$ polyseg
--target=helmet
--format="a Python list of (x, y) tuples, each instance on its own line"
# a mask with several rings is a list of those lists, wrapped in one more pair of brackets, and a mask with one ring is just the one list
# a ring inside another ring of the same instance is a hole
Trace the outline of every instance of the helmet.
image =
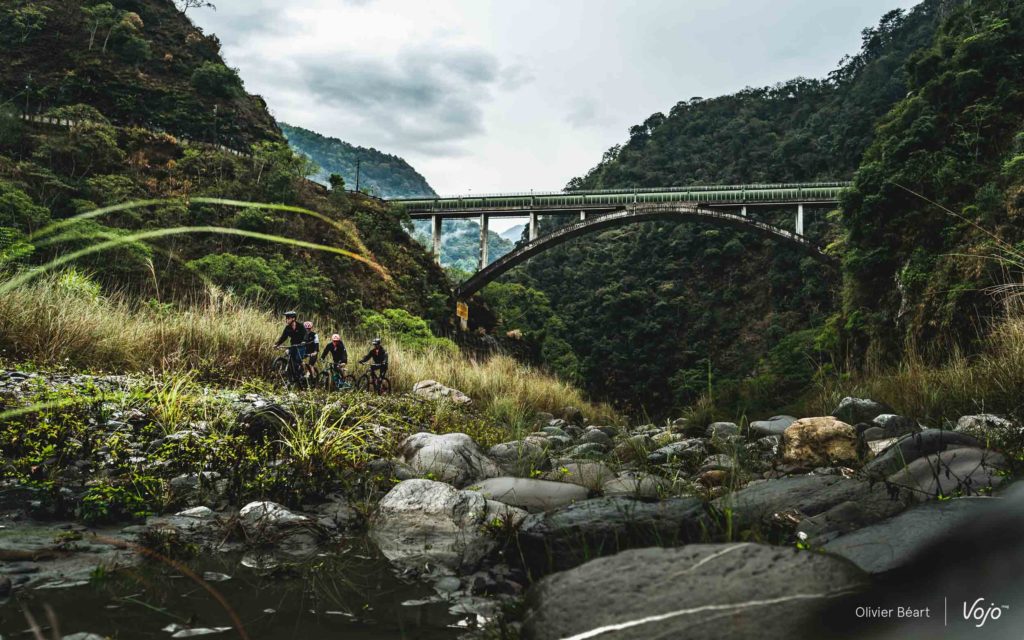
[(308, 330), (313, 328), (313, 324), (311, 321), (307, 321), (305, 322), (304, 322), (303, 326)]
[(334, 334), (331, 336), (331, 340), (335, 342), (337, 342), (341, 340), (341, 338), (339, 334)]
[(297, 316), (297, 312), (295, 311), (288, 311), (283, 314), (287, 318), (296, 318)]
[(379, 346), (381, 344), (381, 340), (378, 336), (378, 338), (374, 338), (371, 343), (375, 346)]

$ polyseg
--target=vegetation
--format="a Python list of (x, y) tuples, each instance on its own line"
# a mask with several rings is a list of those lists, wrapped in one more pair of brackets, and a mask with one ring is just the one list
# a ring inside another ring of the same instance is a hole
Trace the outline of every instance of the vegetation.
[(356, 146), (335, 138), (327, 137), (306, 129), (282, 123), (278, 123), (292, 148), (311, 159), (322, 168), (312, 178), (326, 185), (330, 183), (330, 175), (341, 176), (344, 185), (351, 189), (356, 189), (357, 161), (359, 166), (359, 190), (384, 198), (431, 196), (437, 195), (424, 178), (402, 158), (370, 148)]
[[(442, 223), (441, 264), (447, 268), (466, 273), (473, 273), (478, 269), (480, 256), (480, 225), (475, 220), (461, 219), (450, 219)], [(515, 244), (490, 230), (488, 236), (488, 258), (491, 263), (512, 250)], [(422, 246), (431, 250), (433, 246), (430, 225), (428, 220), (414, 220), (411, 228), (413, 236)]]

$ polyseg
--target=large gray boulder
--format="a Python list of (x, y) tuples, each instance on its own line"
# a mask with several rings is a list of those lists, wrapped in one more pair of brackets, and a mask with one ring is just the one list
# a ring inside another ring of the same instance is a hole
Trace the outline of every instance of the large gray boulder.
[(836, 409), (832, 412), (833, 416), (846, 423), (852, 425), (870, 422), (879, 415), (896, 413), (888, 405), (868, 399), (845, 397), (840, 402)]
[(430, 433), (417, 433), (408, 438), (400, 445), (400, 452), (405, 462), (422, 476), (449, 483), (457, 487), (463, 487), (471, 483), (487, 478), (501, 475), (501, 471), (495, 463), (485, 456), (474, 441), (467, 434), (457, 433), (438, 435)]
[(706, 437), (713, 439), (722, 439), (740, 434), (740, 427), (734, 423), (728, 422), (714, 422), (707, 427), (705, 434)]
[[(893, 414), (881, 414), (872, 420), (869, 427), (863, 434), (866, 440), (877, 440), (898, 437), (919, 432), (922, 430), (916, 421), (910, 418)], [(869, 436), (868, 431), (873, 433)]]
[(462, 392), (456, 389), (448, 387), (434, 380), (424, 380), (415, 383), (412, 389), (413, 394), (430, 400), (446, 400), (456, 404), (465, 405), (472, 403), (472, 399)]
[(749, 431), (752, 436), (757, 438), (775, 435), (781, 436), (790, 425), (798, 419), (787, 415), (771, 416), (766, 420), (750, 422)]
[(487, 455), (495, 461), (503, 473), (514, 476), (529, 477), (533, 471), (542, 471), (550, 469), (550, 460), (547, 454), (547, 447), (535, 441), (517, 440), (491, 446)]
[(954, 431), (975, 437), (987, 447), (1004, 449), (1009, 448), (1017, 448), (1024, 444), (1024, 430), (1013, 422), (1005, 418), (991, 414), (964, 415), (958, 419)]
[(968, 435), (955, 432), (935, 429), (927, 429), (920, 432), (902, 437), (893, 445), (884, 450), (875, 458), (865, 465), (862, 471), (869, 477), (875, 479), (883, 479), (895, 473), (918, 458), (940, 452), (950, 448), (979, 446), (979, 441)]
[[(817, 535), (824, 535), (849, 526), (862, 526), (880, 521), (904, 510), (910, 502), (904, 497), (891, 495), (881, 483), (874, 484), (864, 481), (836, 475), (804, 475), (752, 483), (740, 490), (714, 500), (711, 504), (718, 513), (730, 512), (731, 516), (730, 524), (733, 529), (755, 529), (767, 532), (774, 530), (793, 530), (806, 519), (819, 516), (819, 523), (813, 532)], [(856, 514), (848, 513), (848, 503), (854, 503)]]
[(585, 487), (569, 483), (527, 478), (499, 477), (484, 480), (471, 486), (470, 489), (478, 492), (488, 499), (524, 509), (530, 512), (539, 512), (546, 511), (587, 499), (589, 492)]
[(649, 464), (661, 464), (673, 462), (679, 462), (687, 466), (695, 466), (708, 455), (704, 440), (693, 438), (673, 442), (654, 451), (646, 457)]
[(984, 514), (985, 510), (998, 505), (998, 499), (988, 498), (959, 498), (954, 500), (928, 502), (884, 521), (843, 535), (824, 545), (821, 550), (846, 557), (868, 573), (883, 573), (912, 562), (919, 553), (957, 528)]
[(550, 512), (528, 516), (518, 531), (517, 544), (523, 560), (531, 571), (538, 574), (567, 569), (597, 557), (613, 554), (625, 549), (654, 545), (677, 545), (699, 540), (705, 527), (703, 503), (698, 498), (674, 498), (652, 503), (625, 497), (602, 497), (579, 502)]
[(486, 531), (486, 526), (498, 520), (514, 527), (525, 517), (526, 512), (499, 502), (488, 500), (478, 492), (458, 490), (444, 483), (421, 479), (405, 480), (392, 488), (382, 500), (370, 521), (369, 534), (385, 556), (394, 563), (421, 568), (427, 562), (451, 571), (471, 571), (498, 546), (497, 538)]
[(842, 558), (750, 543), (730, 544), (696, 544), (678, 548), (650, 548), (630, 550), (611, 557), (598, 559), (576, 568), (544, 578), (527, 595), (528, 610), (521, 635), (526, 640), (546, 640), (593, 637), (621, 640), (671, 639), (676, 640), (729, 638), (733, 640), (819, 637), (810, 634), (819, 606), (867, 586), (866, 574)]
[(1001, 454), (980, 448), (965, 447), (951, 449), (915, 460), (888, 478), (889, 484), (915, 500), (921, 501), (942, 497), (980, 495), (986, 494), (1002, 483), (1008, 467), (1006, 459)]

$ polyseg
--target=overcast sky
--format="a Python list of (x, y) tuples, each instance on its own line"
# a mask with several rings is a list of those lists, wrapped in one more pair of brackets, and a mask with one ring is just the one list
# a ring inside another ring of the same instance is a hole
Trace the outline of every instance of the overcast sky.
[(561, 189), (570, 178), (586, 173), (609, 147), (626, 139), (628, 127), (693, 96), (711, 97), (798, 76), (824, 77), (844, 55), (858, 50), (861, 29), (876, 24), (886, 10), (917, 4), (912, 0), (292, 0), (214, 0), (218, 10), (190, 10), (189, 15), (207, 31), (220, 36), (228, 64), (239, 69), (249, 91), (263, 95), (278, 120), (404, 157), (442, 194)]

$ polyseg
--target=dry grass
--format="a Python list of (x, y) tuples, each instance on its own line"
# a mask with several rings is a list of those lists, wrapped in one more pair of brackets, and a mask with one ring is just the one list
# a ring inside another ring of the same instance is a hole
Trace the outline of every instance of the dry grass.
[[(272, 347), (282, 328), (281, 320), (265, 311), (246, 305), (211, 287), (204, 298), (182, 308), (141, 304), (121, 295), (102, 295), (90, 280), (72, 271), (45, 275), (0, 297), (0, 353), (7, 361), (28, 362), (44, 368), (60, 367), (111, 372), (191, 373), (196, 379), (232, 384), (268, 375), (271, 360), (282, 353)], [(389, 374), (397, 391), (408, 391), (417, 380), (432, 379), (467, 393), (486, 413), (505, 424), (524, 428), (537, 410), (559, 414), (565, 406), (578, 406), (591, 420), (611, 422), (618, 418), (610, 406), (587, 402), (578, 389), (546, 373), (501, 355), (478, 361), (442, 348), (410, 349), (384, 335), (393, 363)], [(341, 332), (350, 351), (350, 363), (358, 359), (368, 347), (369, 337), (343, 328), (329, 318), (313, 318), (321, 335)]]

